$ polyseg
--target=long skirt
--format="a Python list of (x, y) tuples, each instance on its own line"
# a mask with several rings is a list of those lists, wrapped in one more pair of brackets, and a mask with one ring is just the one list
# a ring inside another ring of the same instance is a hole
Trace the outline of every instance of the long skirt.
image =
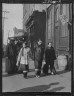
[(18, 67), (18, 71), (24, 72), (22, 71), (28, 72), (29, 68), (29, 65), (27, 64), (28, 65), (24, 64), (20, 64), (19, 69)]
[(12, 73), (16, 72), (16, 61), (14, 57), (10, 58), (6, 58), (6, 72), (8, 73)]

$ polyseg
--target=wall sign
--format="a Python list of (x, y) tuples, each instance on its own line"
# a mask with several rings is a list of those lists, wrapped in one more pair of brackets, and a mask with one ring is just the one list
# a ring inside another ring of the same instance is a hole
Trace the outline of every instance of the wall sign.
[(69, 21), (66, 15), (62, 14), (64, 15), (60, 15), (59, 17), (62, 23), (62, 25), (66, 25), (64, 24), (67, 23)]

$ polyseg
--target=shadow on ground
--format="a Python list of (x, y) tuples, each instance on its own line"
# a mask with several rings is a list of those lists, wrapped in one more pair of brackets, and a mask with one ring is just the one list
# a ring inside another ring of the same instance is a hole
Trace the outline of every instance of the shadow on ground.
[(61, 71), (57, 71), (56, 74), (60, 75), (61, 74), (66, 73), (71, 71), (69, 70), (65, 70)]
[[(15, 92), (46, 92), (44, 91), (50, 88), (50, 87), (54, 85), (58, 85), (60, 83), (58, 82), (54, 82), (56, 83), (52, 83), (48, 85), (42, 85), (31, 87), (21, 89)], [(64, 89), (64, 87), (57, 87), (59, 88), (54, 88), (51, 90), (48, 91), (50, 92), (54, 92)]]
[(54, 92), (58, 91), (58, 92), (62, 90), (63, 89), (65, 88), (63, 87), (59, 87), (55, 88), (52, 88), (54, 89), (43, 91), (46, 92)]
[(1, 77), (7, 77), (16, 75), (21, 74), (23, 73), (18, 73), (10, 74), (6, 73), (1, 75), (3, 76)]

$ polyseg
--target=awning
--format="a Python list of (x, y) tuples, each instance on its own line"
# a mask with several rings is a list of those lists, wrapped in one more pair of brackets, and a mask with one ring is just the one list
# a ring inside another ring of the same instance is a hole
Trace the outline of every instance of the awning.
[(8, 37), (9, 40), (17, 40), (22, 39), (28, 36), (28, 33), (26, 31), (23, 36), (12, 37)]

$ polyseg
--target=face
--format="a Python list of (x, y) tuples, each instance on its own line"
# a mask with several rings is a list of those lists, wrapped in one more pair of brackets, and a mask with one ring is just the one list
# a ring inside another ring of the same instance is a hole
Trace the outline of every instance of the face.
[(13, 44), (14, 43), (11, 39), (10, 43)]
[(51, 47), (51, 43), (50, 44), (49, 42), (48, 47)]
[(15, 41), (15, 44), (17, 44), (17, 41)]
[(23, 48), (27, 47), (26, 46), (24, 42), (23, 44)]
[(41, 45), (42, 43), (43, 42), (39, 40), (38, 43), (38, 45)]
[(8, 43), (10, 43), (10, 40), (8, 40)]

